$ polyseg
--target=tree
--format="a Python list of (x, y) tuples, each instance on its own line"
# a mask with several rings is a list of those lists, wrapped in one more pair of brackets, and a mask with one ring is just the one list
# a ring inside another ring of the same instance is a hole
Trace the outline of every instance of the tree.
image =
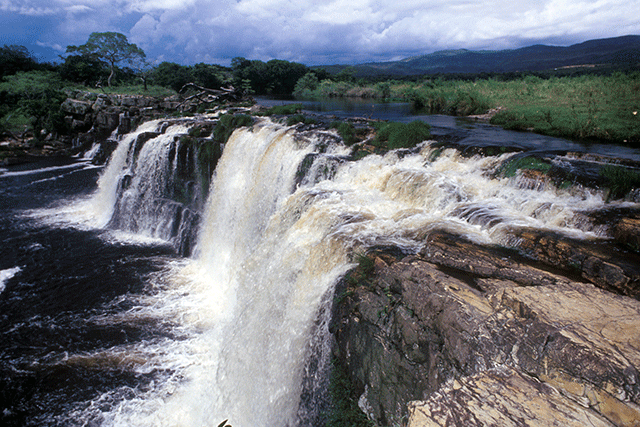
[(6, 115), (3, 121), (7, 123), (7, 128), (11, 128), (10, 122), (11, 118), (20, 115), (27, 119), (36, 138), (41, 137), (41, 131), (46, 129), (46, 132), (60, 131), (64, 130), (64, 118), (59, 105), (67, 98), (62, 89), (62, 83), (57, 73), (45, 71), (33, 71), (25, 72), (21, 71), (13, 75), (5, 77), (0, 86), (0, 98), (7, 107)]
[(12, 75), (20, 71), (30, 71), (36, 69), (38, 65), (26, 47), (15, 45), (5, 45), (0, 48), (0, 78), (8, 75)]
[(194, 83), (207, 88), (218, 88), (224, 85), (228, 72), (221, 66), (202, 63), (197, 63), (190, 68), (194, 79)]
[(319, 85), (319, 80), (315, 72), (311, 71), (302, 77), (297, 81), (293, 91), (294, 95), (303, 97), (306, 95), (310, 95), (313, 91), (317, 89)]
[(94, 55), (73, 55), (65, 58), (63, 63), (58, 66), (58, 72), (63, 79), (69, 81), (82, 84), (87, 85), (90, 81), (107, 77), (109, 72), (108, 66), (105, 62)]
[(293, 92), (296, 82), (308, 72), (309, 68), (304, 65), (281, 60), (271, 60), (266, 63), (258, 60), (248, 60), (244, 58), (234, 58), (231, 63), (232, 71), (236, 86), (240, 87), (244, 87), (247, 81), (250, 82), (251, 89), (258, 94), (290, 94)]
[(129, 43), (126, 36), (122, 34), (113, 32), (100, 33), (94, 32), (89, 37), (87, 43), (79, 46), (68, 45), (66, 53), (72, 53), (76, 52), (81, 55), (94, 55), (98, 58), (108, 62), (110, 66), (110, 74), (108, 78), (108, 86), (111, 86), (112, 79), (114, 75), (116, 64), (123, 62), (126, 63), (132, 63), (133, 61), (146, 58), (145, 52), (134, 44)]
[(162, 62), (152, 71), (151, 76), (154, 83), (161, 86), (171, 88), (176, 91), (178, 91), (186, 84), (193, 80), (193, 76), (189, 67), (170, 62)]

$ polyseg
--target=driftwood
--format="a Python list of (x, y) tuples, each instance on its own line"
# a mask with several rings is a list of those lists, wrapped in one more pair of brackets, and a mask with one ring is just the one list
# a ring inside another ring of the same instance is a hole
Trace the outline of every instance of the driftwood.
[(179, 104), (178, 109), (183, 110), (192, 109), (200, 105), (224, 100), (233, 101), (239, 101), (243, 95), (232, 86), (226, 87), (222, 87), (218, 89), (205, 88), (194, 83), (187, 83), (179, 90), (180, 95), (188, 89), (196, 89), (196, 93), (187, 97)]

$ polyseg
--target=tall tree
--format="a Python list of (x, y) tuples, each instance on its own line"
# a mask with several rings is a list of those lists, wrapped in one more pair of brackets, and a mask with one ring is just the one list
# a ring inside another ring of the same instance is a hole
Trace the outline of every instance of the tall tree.
[(89, 37), (87, 43), (79, 46), (68, 45), (66, 53), (77, 53), (81, 55), (95, 56), (109, 63), (110, 67), (110, 74), (108, 78), (108, 85), (111, 86), (112, 79), (114, 75), (116, 64), (121, 63), (132, 63), (137, 60), (144, 59), (146, 56), (143, 50), (139, 48), (134, 44), (130, 43), (125, 35), (114, 32), (108, 32), (100, 33), (94, 32)]

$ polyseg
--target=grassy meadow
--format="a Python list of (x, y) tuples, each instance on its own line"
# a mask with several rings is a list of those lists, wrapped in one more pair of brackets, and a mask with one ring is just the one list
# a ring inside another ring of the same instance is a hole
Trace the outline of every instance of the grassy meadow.
[(543, 134), (579, 140), (640, 146), (640, 72), (618, 73), (607, 76), (591, 75), (542, 78), (534, 76), (525, 76), (514, 80), (504, 81), (492, 78), (471, 80), (450, 80), (426, 78), (416, 82), (390, 81), (371, 84), (359, 84), (354, 82), (323, 80), (312, 90), (308, 89), (298, 92), (297, 96), (312, 97), (359, 97), (411, 102), (418, 113), (465, 116), (487, 113), (491, 108), (500, 110), (491, 118), (491, 122), (509, 129), (534, 131)]

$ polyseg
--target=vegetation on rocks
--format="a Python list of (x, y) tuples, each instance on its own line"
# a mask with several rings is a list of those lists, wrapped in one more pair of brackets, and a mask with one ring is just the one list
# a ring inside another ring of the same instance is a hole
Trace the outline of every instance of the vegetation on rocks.
[(357, 141), (356, 134), (356, 130), (353, 124), (347, 122), (341, 121), (335, 121), (330, 124), (330, 128), (336, 129), (338, 133), (341, 137), (346, 145), (349, 146), (353, 145)]
[(337, 427), (374, 427), (375, 425), (358, 406), (358, 397), (349, 378), (344, 369), (337, 360), (333, 361), (329, 389), (329, 393), (331, 397), (331, 406), (326, 421), (326, 426)]
[(383, 122), (373, 123), (377, 131), (377, 134), (373, 141), (373, 145), (390, 149), (405, 148), (411, 148), (424, 141), (430, 138), (430, 125), (421, 121), (414, 121), (408, 124), (396, 122)]
[(544, 173), (548, 172), (551, 168), (551, 164), (543, 159), (537, 157), (529, 156), (520, 157), (516, 156), (503, 164), (498, 171), (498, 175), (509, 178), (515, 176), (518, 170), (523, 170), (523, 169), (540, 171)]
[(67, 96), (62, 90), (62, 82), (57, 74), (49, 71), (35, 71), (22, 71), (10, 76), (6, 76), (0, 84), (0, 133), (23, 134), (27, 129), (31, 131), (36, 140), (42, 137), (42, 131), (46, 129), (50, 132), (64, 132), (66, 128), (60, 106)]
[(600, 170), (600, 174), (606, 179), (606, 184), (610, 190), (609, 199), (615, 199), (623, 197), (635, 188), (640, 188), (640, 171), (621, 166), (607, 165)]
[(262, 116), (270, 116), (287, 115), (291, 115), (296, 114), (300, 112), (302, 108), (302, 104), (286, 104), (282, 105), (277, 105), (269, 108), (256, 114)]
[(214, 129), (213, 136), (214, 140), (220, 143), (226, 143), (233, 132), (235, 130), (239, 128), (252, 125), (254, 120), (251, 116), (244, 114), (224, 114), (220, 116), (219, 120)]

